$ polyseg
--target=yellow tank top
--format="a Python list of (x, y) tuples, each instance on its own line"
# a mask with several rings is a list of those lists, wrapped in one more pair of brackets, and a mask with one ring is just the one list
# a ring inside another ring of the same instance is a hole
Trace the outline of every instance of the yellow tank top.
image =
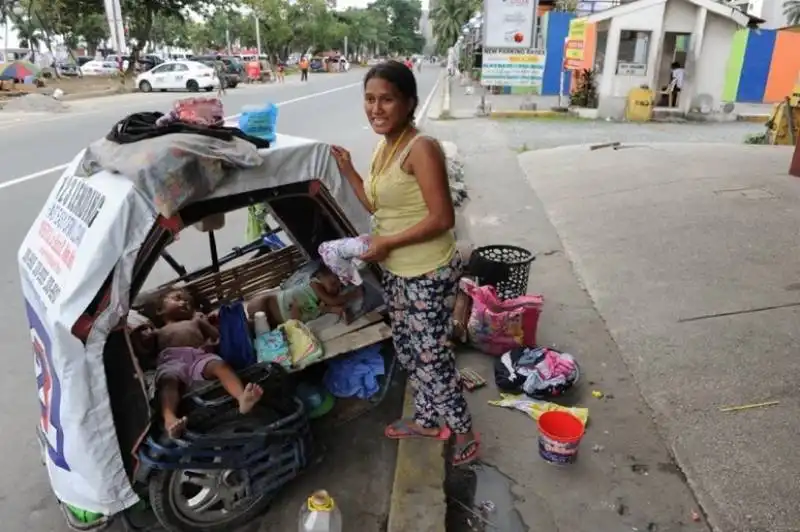
[[(381, 171), (376, 166), (376, 161), (385, 146), (385, 141), (381, 140), (373, 156), (368, 179), (365, 183), (366, 196), (375, 209), (373, 216), (373, 234), (387, 236), (399, 233), (422, 221), (429, 212), (416, 178), (403, 170), (402, 166), (414, 144), (422, 136), (418, 135), (411, 139), (395, 159)], [(416, 277), (430, 272), (447, 264), (451, 261), (456, 249), (455, 237), (452, 231), (448, 231), (432, 239), (393, 250), (382, 264), (389, 272), (402, 277)]]

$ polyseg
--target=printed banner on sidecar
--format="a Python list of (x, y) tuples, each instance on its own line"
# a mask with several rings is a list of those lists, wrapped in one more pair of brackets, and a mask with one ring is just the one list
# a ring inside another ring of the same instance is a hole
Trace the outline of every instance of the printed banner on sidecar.
[(485, 48), (524, 50), (533, 48), (536, 44), (534, 40), (536, 20), (535, 16), (538, 0), (484, 0), (483, 23), (483, 43)]
[(481, 84), (485, 86), (496, 86), (529, 87), (537, 94), (541, 94), (546, 56), (544, 52), (520, 54), (498, 53), (483, 53), (481, 76)]
[[(138, 499), (125, 475), (110, 405), (103, 360), (104, 339), (121, 318), (121, 298), (128, 297), (128, 285), (120, 286), (114, 273), (132, 269), (136, 253), (155, 219), (154, 207), (135, 190), (129, 179), (103, 171), (89, 178), (75, 177), (82, 153), (71, 164), (58, 181), (22, 243), (17, 255), (29, 329), (40, 409), (38, 434), (53, 491), (60, 500), (85, 510), (113, 515), (136, 503)], [(72, 334), (72, 327), (104, 285), (111, 278), (108, 307), (99, 314), (92, 327), (93, 333), (85, 345)]]

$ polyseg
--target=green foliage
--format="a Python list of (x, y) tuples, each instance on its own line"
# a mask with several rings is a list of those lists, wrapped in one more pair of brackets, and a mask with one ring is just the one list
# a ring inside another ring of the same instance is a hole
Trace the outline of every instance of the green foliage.
[[(421, 51), (425, 40), (417, 31), (421, 10), (420, 0), (377, 0), (365, 9), (352, 8), (337, 13), (325, 0), (145, 0), (121, 0), (122, 12), (125, 19), (126, 39), (133, 55), (137, 56), (147, 47), (183, 48), (201, 52), (211, 49), (222, 50), (231, 42), (242, 47), (256, 47), (256, 24), (260, 32), (263, 52), (284, 57), (291, 52), (312, 52), (342, 48), (346, 36), (350, 51), (365, 55), (377, 52), (410, 54)], [(62, 37), (71, 49), (85, 45), (92, 54), (110, 34), (102, 0), (0, 0), (0, 20), (9, 20), (17, 27), (20, 39), (26, 47), (36, 48), (43, 44), (50, 49), (55, 36)], [(199, 14), (203, 20), (199, 22), (189, 17), (189, 13)]]
[(436, 38), (437, 50), (440, 54), (444, 54), (448, 48), (454, 45), (461, 33), (461, 29), (470, 19), (475, 12), (481, 8), (482, 4), (482, 0), (440, 0), (440, 2), (431, 14), (432, 27), (434, 36)]
[(573, 106), (595, 109), (598, 105), (598, 97), (596, 89), (595, 76), (595, 71), (591, 69), (583, 69), (575, 74), (578, 76), (576, 86), (570, 96), (570, 105)]
[(783, 4), (783, 13), (786, 18), (787, 24), (791, 26), (800, 25), (800, 0), (785, 0)]

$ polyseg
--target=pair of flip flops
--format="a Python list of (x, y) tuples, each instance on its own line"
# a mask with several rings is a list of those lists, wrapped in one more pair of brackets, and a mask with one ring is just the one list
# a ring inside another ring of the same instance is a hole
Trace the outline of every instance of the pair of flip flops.
[[(390, 439), (398, 440), (405, 439), (425, 439), (439, 441), (449, 441), (453, 434), (450, 428), (446, 425), (440, 427), (438, 433), (431, 435), (422, 434), (414, 430), (412, 421), (400, 419), (396, 421), (385, 428), (385, 436)], [(453, 446), (452, 461), (452, 465), (457, 466), (463, 465), (473, 461), (477, 458), (480, 442), (479, 436), (476, 432), (471, 440), (460, 442), (454, 442)]]

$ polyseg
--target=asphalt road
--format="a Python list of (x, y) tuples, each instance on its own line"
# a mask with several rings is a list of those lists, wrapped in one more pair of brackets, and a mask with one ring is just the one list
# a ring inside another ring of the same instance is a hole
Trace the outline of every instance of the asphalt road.
[[(16, 255), (19, 245), (65, 165), (87, 144), (105, 134), (117, 120), (133, 112), (149, 110), (166, 111), (174, 100), (187, 94), (136, 94), (72, 102), (68, 113), (56, 114), (10, 114), (0, 111), (0, 160), (4, 165), (0, 177), (0, 210), (3, 227), (0, 231), (0, 247), (6, 250), (0, 259), (0, 298), (5, 304), (0, 309), (0, 330), (4, 338), (4, 378), (0, 391), (0, 514), (3, 531), (60, 532), (67, 530), (51, 492), (45, 470), (41, 465), (34, 430), (38, 410), (32, 356), (20, 289)], [(356, 69), (346, 74), (312, 75), (309, 83), (301, 84), (291, 77), (284, 86), (238, 87), (223, 98), (227, 115), (235, 115), (243, 105), (270, 102), (280, 103), (279, 133), (314, 138), (350, 148), (358, 168), (365, 168), (377, 139), (370, 129), (361, 107), (361, 82), (365, 70)], [(208, 264), (208, 251), (202, 234), (188, 231), (175, 246), (174, 254), (190, 268)], [(218, 239), (221, 253), (243, 243), (244, 216), (233, 216)], [(419, 76), (420, 99), (425, 103), (435, 84), (438, 73), (430, 68)], [(378, 470), (391, 481), (394, 466), (376, 462), (374, 469), (362, 458), (372, 453), (359, 452), (361, 468), (367, 475), (375, 475)], [(153, 282), (169, 280), (170, 271), (162, 266), (153, 273)], [(373, 504), (382, 498), (381, 494), (372, 493)], [(364, 438), (380, 438), (380, 434), (370, 434)]]

